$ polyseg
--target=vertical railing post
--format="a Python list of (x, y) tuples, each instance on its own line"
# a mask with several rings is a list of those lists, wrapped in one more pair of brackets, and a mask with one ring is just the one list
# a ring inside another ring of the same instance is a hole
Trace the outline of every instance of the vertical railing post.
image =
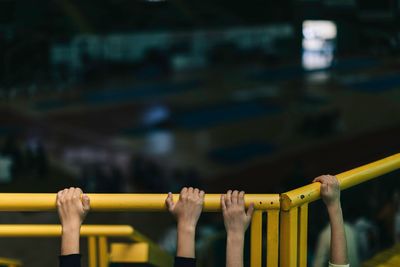
[(305, 204), (304, 204), (298, 208), (299, 213), (298, 218), (298, 232), (299, 230), (298, 237), (298, 267), (307, 267), (307, 245), (308, 223), (308, 203), (307, 203)]
[(97, 238), (94, 236), (89, 236), (88, 239), (88, 263), (89, 267), (97, 267)]
[(281, 219), (280, 228), (281, 233), (280, 238), (280, 267), (297, 267), (297, 252), (298, 240), (297, 242), (298, 234), (298, 208), (293, 208), (288, 211), (281, 211), (280, 216)]
[(266, 231), (267, 235), (267, 242), (266, 251), (267, 251), (266, 255), (267, 259), (266, 258), (267, 267), (278, 267), (279, 251), (279, 210), (269, 210), (267, 213), (267, 227)]
[(251, 252), (250, 262), (251, 262), (250, 266), (253, 267), (261, 267), (262, 265), (262, 219), (263, 211), (259, 210), (254, 211), (254, 212), (251, 224), (251, 249), (250, 254)]
[(108, 256), (109, 258), (108, 251), (108, 242), (107, 237), (103, 236), (100, 236), (98, 240), (99, 250), (98, 249), (99, 255), (99, 267), (108, 267)]

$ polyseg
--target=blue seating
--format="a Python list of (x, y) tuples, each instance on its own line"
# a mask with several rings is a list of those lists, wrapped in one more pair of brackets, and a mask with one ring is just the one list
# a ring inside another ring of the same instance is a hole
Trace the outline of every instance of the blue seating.
[(198, 88), (202, 83), (198, 80), (190, 80), (192, 81), (166, 83), (157, 83), (145, 85), (129, 87), (127, 88), (110, 88), (105, 90), (99, 91), (95, 91), (87, 92), (83, 94), (83, 100), (88, 103), (93, 105), (102, 104), (112, 104), (135, 100), (144, 100), (151, 99), (159, 97), (164, 97), (170, 95), (181, 93)]
[(216, 105), (214, 106), (201, 108), (193, 111), (183, 112), (175, 116), (175, 124), (179, 127), (191, 130), (195, 130), (212, 127), (235, 122), (247, 119), (251, 119), (281, 112), (281, 108), (279, 106), (272, 104), (265, 104), (254, 102), (247, 102), (245, 103), (233, 103), (222, 105)]
[(353, 90), (358, 91), (369, 93), (379, 93), (387, 91), (396, 89), (400, 89), (400, 76), (395, 74), (391, 74), (389, 75), (381, 76), (365, 79), (367, 80), (359, 81), (355, 81), (343, 83), (344, 85)]

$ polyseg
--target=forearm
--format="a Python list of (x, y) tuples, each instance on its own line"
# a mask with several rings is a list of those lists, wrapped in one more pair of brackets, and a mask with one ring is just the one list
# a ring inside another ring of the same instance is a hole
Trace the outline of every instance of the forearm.
[(228, 233), (227, 238), (226, 259), (226, 266), (229, 267), (243, 267), (243, 261), (244, 239), (244, 233)]
[(61, 255), (65, 255), (78, 254), (80, 253), (80, 248), (79, 244), (80, 238), (80, 227), (68, 228), (64, 228), (63, 226), (62, 232), (61, 251)]
[(331, 230), (331, 255), (330, 262), (334, 264), (339, 264), (339, 265), (348, 263), (347, 250), (347, 245), (345, 231), (342, 211), (341, 207), (340, 202), (335, 204), (328, 207), (328, 212), (330, 220)]
[(191, 258), (195, 258), (195, 227), (191, 226), (181, 225), (178, 224), (177, 241), (177, 256), (180, 257)]

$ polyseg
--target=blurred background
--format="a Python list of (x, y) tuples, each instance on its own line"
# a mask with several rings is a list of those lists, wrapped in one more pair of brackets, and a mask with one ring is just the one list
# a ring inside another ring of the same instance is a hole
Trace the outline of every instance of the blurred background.
[[(179, 0), (0, 0), (0, 192), (55, 192), (65, 187), (80, 186), (87, 192), (125, 193), (130, 192), (178, 192), (182, 186), (196, 186), (213, 193), (222, 193), (229, 189), (241, 189), (249, 193), (280, 193), (309, 183), (320, 174), (336, 174), (398, 152), (400, 145), (400, 0), (288, 0), (275, 1)], [(400, 240), (399, 173), (394, 173), (344, 192), (342, 201), (349, 227), (365, 237), (357, 249), (360, 262)], [(130, 223), (173, 253), (175, 244), (174, 222), (168, 214), (89, 214), (88, 223)], [(30, 266), (53, 266), (57, 263), (58, 239), (0, 239), (1, 256), (22, 258)], [(222, 217), (218, 214), (202, 215), (199, 239), (199, 257), (201, 266), (222, 266), (224, 247)], [(316, 267), (319, 234), (328, 223), (323, 205), (319, 201), (310, 207), (309, 264)], [(58, 223), (56, 213), (1, 213), (1, 223)]]

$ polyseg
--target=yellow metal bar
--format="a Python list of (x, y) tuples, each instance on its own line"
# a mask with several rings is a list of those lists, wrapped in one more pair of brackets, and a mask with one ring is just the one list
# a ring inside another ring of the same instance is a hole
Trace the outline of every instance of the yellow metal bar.
[[(91, 211), (166, 211), (165, 201), (167, 194), (88, 194), (91, 201)], [(2, 193), (0, 196), (0, 211), (51, 211), (56, 210), (56, 194), (40, 193)], [(246, 206), (254, 202), (256, 210), (280, 209), (279, 194), (247, 194), (245, 197)], [(204, 208), (203, 210), (208, 212), (221, 211), (220, 202), (220, 194), (207, 194), (205, 197)], [(178, 199), (179, 195), (175, 194), (173, 198)]]
[(267, 267), (278, 267), (279, 251), (279, 211), (274, 210), (270, 210), (267, 214), (267, 250), (266, 257)]
[(262, 265), (262, 211), (255, 211), (253, 215), (252, 221), (251, 224), (251, 267), (261, 267)]
[[(0, 225), (0, 237), (56, 237), (61, 236), (61, 232), (62, 230), (61, 225), (37, 225), (27, 224), (25, 225)], [(135, 231), (131, 226), (127, 225), (82, 225), (81, 230), (81, 236), (97, 236), (120, 237), (129, 237), (133, 239), (137, 235), (141, 236), (141, 234), (135, 232)]]
[(97, 267), (97, 238), (94, 236), (89, 236), (88, 239), (88, 266), (91, 267)]
[(308, 204), (304, 204), (298, 208), (299, 215), (298, 216), (298, 228), (299, 232), (298, 239), (298, 267), (307, 267), (307, 241), (308, 219)]
[[(341, 189), (346, 189), (353, 186), (385, 174), (400, 168), (400, 153), (377, 161), (336, 175), (340, 183)], [(293, 190), (285, 193), (281, 195), (282, 200), (281, 203), (282, 203), (281, 208), (286, 211), (294, 207), (317, 200), (320, 196), (320, 187), (319, 183), (314, 183)]]
[(150, 248), (148, 243), (136, 243), (132, 244), (120, 243), (111, 243), (110, 262), (113, 263), (149, 263), (149, 252)]
[(172, 255), (162, 250), (157, 246), (152, 244), (140, 242), (139, 243), (129, 244), (115, 243), (111, 244), (110, 261), (112, 263), (132, 263), (147, 264), (152, 266), (165, 267), (172, 267), (173, 265), (174, 259)]
[(298, 210), (299, 209), (295, 208), (288, 211), (281, 211), (280, 216), (281, 214), (281, 224), (280, 229), (281, 233), (280, 238), (280, 267), (297, 267), (297, 251), (298, 241), (297, 243), (298, 234), (297, 230), (298, 224)]
[(18, 267), (22, 266), (22, 262), (18, 260), (14, 259), (4, 258), (0, 258), (0, 265), (5, 265), (9, 267)]
[(98, 248), (99, 255), (99, 267), (107, 267), (108, 265), (108, 260), (109, 256), (108, 249), (108, 244), (107, 237), (103, 236), (100, 236), (98, 239), (99, 250)]

